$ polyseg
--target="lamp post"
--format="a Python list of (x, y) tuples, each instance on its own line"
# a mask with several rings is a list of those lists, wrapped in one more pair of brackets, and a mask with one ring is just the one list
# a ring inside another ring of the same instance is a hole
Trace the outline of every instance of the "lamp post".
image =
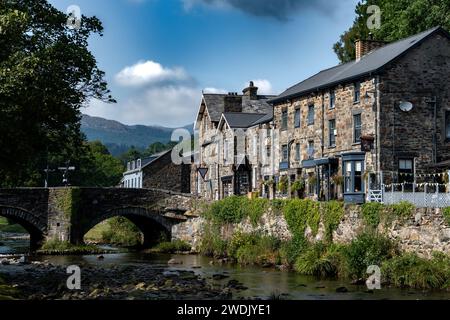
[(70, 171), (74, 171), (75, 169), (75, 167), (73, 166), (69, 166), (70, 162), (71, 161), (67, 161), (65, 167), (58, 167), (58, 171), (59, 170), (63, 172), (63, 178), (62, 182), (64, 186), (68, 186), (68, 172)]

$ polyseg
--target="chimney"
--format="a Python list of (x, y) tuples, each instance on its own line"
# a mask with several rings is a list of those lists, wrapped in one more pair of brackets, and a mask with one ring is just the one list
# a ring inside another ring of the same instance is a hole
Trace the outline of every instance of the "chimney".
[(250, 80), (249, 87), (245, 88), (243, 91), (244, 96), (249, 97), (250, 100), (256, 100), (258, 99), (257, 95), (258, 89), (259, 88), (254, 86), (254, 82)]
[(356, 53), (356, 60), (358, 61), (364, 56), (371, 52), (384, 46), (387, 42), (383, 41), (375, 40), (372, 39), (372, 34), (369, 34), (369, 39), (367, 40), (362, 40), (360, 39), (355, 41)]
[(224, 113), (235, 112), (242, 112), (242, 97), (240, 96), (236, 93), (230, 93), (224, 97)]

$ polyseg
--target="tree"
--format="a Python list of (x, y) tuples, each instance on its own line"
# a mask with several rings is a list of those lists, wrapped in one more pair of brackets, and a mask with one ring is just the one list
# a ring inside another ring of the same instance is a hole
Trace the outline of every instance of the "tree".
[[(355, 59), (355, 41), (359, 39), (368, 39), (369, 33), (373, 34), (374, 39), (392, 42), (427, 30), (436, 26), (441, 26), (450, 31), (450, 1), (446, 0), (363, 0), (357, 4), (355, 11), (356, 17), (351, 28), (342, 34), (339, 41), (334, 46), (334, 50), (342, 64), (351, 61)], [(370, 15), (367, 12), (367, 8), (371, 5), (376, 5), (380, 7), (381, 11), (381, 28), (370, 30), (367, 26), (367, 21)]]
[(0, 149), (0, 184), (4, 186), (39, 185), (43, 182), (43, 170), (49, 162), (51, 166), (63, 165), (68, 159), (75, 163), (85, 156), (84, 136), (80, 132), (80, 108), (93, 98), (109, 102), (115, 102), (109, 94), (107, 83), (103, 80), (104, 74), (97, 66), (96, 59), (88, 49), (88, 38), (92, 35), (102, 35), (103, 28), (100, 21), (95, 17), (83, 17), (80, 29), (70, 29), (67, 24), (68, 16), (54, 8), (45, 0), (0, 0)]

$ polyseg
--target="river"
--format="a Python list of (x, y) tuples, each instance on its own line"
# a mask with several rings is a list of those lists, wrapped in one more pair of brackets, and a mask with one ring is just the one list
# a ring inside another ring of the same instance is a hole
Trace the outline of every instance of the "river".
[[(357, 286), (349, 284), (348, 281), (332, 280), (319, 280), (315, 278), (297, 274), (293, 272), (281, 271), (271, 268), (265, 268), (249, 266), (244, 267), (230, 264), (218, 265), (210, 265), (211, 258), (204, 257), (199, 255), (173, 255), (138, 252), (120, 252), (122, 253), (105, 254), (103, 260), (99, 260), (96, 255), (70, 256), (35, 256), (30, 258), (33, 260), (42, 261), (46, 260), (55, 265), (76, 265), (101, 267), (106, 269), (119, 265), (145, 265), (157, 268), (165, 267), (169, 271), (190, 270), (207, 279), (216, 285), (222, 285), (231, 279), (237, 280), (249, 289), (236, 293), (233, 298), (268, 298), (275, 295), (283, 299), (310, 300), (366, 300), (393, 299), (398, 300), (411, 299), (415, 300), (434, 299), (450, 299), (450, 293), (441, 291), (426, 291), (392, 288), (387, 287), (370, 292), (365, 286)], [(29, 245), (28, 240), (1, 240), (0, 254), (17, 254), (26, 253)], [(181, 265), (168, 266), (167, 262), (173, 258), (182, 261)], [(217, 274), (226, 275), (224, 280), (211, 280), (212, 276)], [(335, 290), (341, 287), (347, 288), (349, 292), (339, 293)]]

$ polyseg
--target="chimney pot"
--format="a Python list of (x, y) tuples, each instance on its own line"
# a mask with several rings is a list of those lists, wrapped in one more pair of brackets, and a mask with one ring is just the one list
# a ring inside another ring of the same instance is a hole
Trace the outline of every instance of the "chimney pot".
[(259, 88), (254, 86), (254, 82), (252, 81), (250, 81), (249, 86), (243, 90), (243, 94), (251, 100), (256, 100), (258, 99), (257, 95), (258, 89)]
[(356, 40), (355, 44), (356, 54), (356, 60), (360, 60), (361, 58), (369, 53), (386, 45), (386, 42), (383, 41), (373, 40), (373, 35), (369, 33), (369, 39), (367, 40), (362, 40), (360, 39)]

